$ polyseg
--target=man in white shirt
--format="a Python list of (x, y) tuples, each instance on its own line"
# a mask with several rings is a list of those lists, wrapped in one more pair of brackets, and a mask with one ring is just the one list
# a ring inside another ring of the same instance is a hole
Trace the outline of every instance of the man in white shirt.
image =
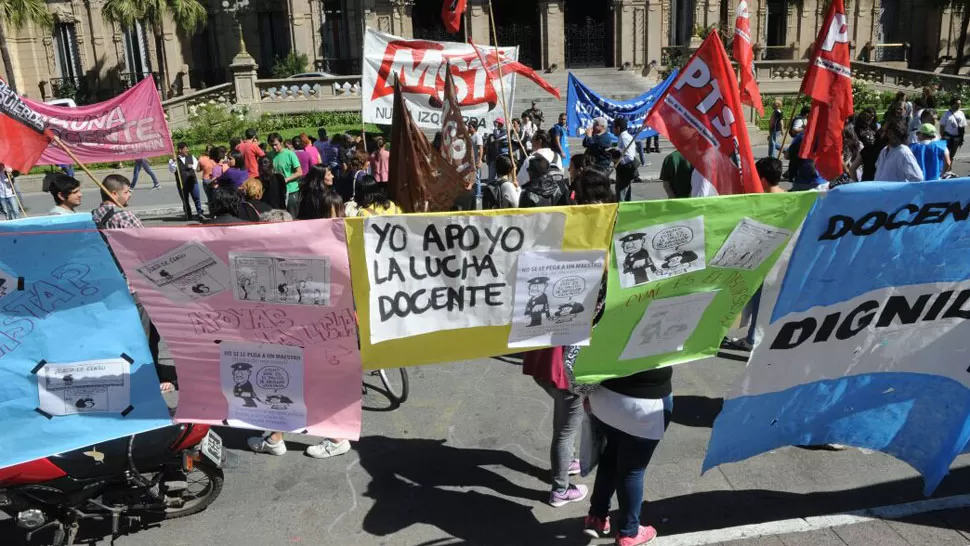
[(48, 214), (53, 215), (75, 214), (82, 201), (82, 194), (79, 181), (65, 174), (58, 173), (51, 178), (49, 190), (55, 202), (55, 205)]
[(634, 138), (628, 131), (628, 121), (623, 118), (616, 118), (613, 124), (613, 132), (618, 136), (618, 162), (616, 166), (616, 194), (619, 201), (630, 201), (632, 197), (632, 184), (639, 176), (639, 165), (634, 144)]
[(12, 170), (0, 162), (0, 206), (7, 220), (15, 219), (20, 217), (20, 212), (17, 201), (13, 180)]
[(562, 157), (550, 148), (550, 138), (547, 132), (538, 130), (533, 137), (533, 146), (534, 152), (523, 161), (516, 176), (516, 179), (520, 187), (528, 183), (529, 181), (528, 167), (531, 161), (532, 155), (542, 155), (550, 164), (550, 168), (555, 168), (562, 172)]
[(943, 140), (947, 141), (947, 146), (951, 160), (954, 160), (958, 149), (962, 146), (967, 125), (967, 120), (965, 114), (961, 111), (962, 105), (961, 100), (957, 98), (952, 101), (950, 109), (942, 116), (940, 124)]

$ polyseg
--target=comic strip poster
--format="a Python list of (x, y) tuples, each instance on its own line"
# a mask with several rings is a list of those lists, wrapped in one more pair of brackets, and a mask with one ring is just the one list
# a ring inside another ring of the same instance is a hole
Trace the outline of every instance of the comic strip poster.
[(604, 272), (606, 252), (595, 251), (559, 251), (525, 252), (520, 255), (516, 271), (515, 295), (512, 322), (509, 337), (509, 348), (516, 348), (570, 345), (588, 345), (591, 333), (592, 322)]
[(752, 271), (758, 268), (782, 245), (791, 237), (792, 232), (786, 229), (768, 225), (746, 217), (741, 219), (710, 263), (712, 267), (739, 269)]
[(705, 247), (704, 216), (697, 216), (673, 222), (615, 234), (614, 243), (616, 251), (617, 266), (621, 273), (620, 278), (621, 287), (628, 288), (705, 269)]
[(220, 344), (220, 375), (223, 395), (229, 403), (228, 421), (230, 426), (286, 431), (303, 431), (307, 425), (307, 410), (304, 401), (304, 360), (302, 347), (226, 341)]
[(684, 344), (696, 329), (702, 317), (716, 295), (717, 291), (695, 293), (676, 297), (655, 300), (649, 304), (642, 318), (633, 331), (619, 360), (631, 360), (683, 350)]
[(164, 295), (172, 301), (180, 302), (193, 301), (220, 293), (228, 289), (229, 268), (204, 245), (197, 242), (189, 242), (181, 246), (137, 267), (136, 270), (147, 279)]
[(229, 252), (229, 257), (234, 298), (239, 301), (264, 302), (286, 305), (330, 306), (330, 266), (329, 259), (324, 257), (272, 256), (271, 255)]
[(60, 364), (48, 363), (37, 371), (39, 403), (39, 409), (50, 415), (59, 416), (83, 413), (122, 413), (129, 408), (131, 395), (130, 376), (130, 362), (121, 358)]

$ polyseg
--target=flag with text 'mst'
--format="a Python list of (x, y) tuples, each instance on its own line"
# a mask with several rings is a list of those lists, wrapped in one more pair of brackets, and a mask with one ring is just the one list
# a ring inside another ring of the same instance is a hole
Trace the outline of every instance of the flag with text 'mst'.
[(41, 116), (24, 103), (20, 96), (4, 81), (0, 78), (0, 163), (20, 172), (27, 172), (33, 167), (49, 144), (51, 136)]

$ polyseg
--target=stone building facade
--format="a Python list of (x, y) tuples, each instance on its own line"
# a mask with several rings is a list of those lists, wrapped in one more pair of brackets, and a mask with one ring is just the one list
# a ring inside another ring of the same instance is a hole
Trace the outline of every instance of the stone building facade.
[[(103, 0), (47, 0), (56, 24), (51, 28), (6, 29), (18, 88), (30, 97), (48, 99), (73, 87), (88, 87), (113, 92), (158, 71), (159, 62), (165, 63), (165, 90), (176, 94), (229, 81), (229, 67), (241, 48), (236, 19), (221, 10), (221, 0), (208, 0), (209, 20), (205, 28), (190, 35), (176, 28), (171, 20), (163, 20), (159, 35), (150, 25), (124, 29), (104, 21), (100, 13)], [(697, 44), (702, 30), (718, 24), (722, 17), (721, 2), (726, 1), (729, 24), (732, 28), (737, 0), (493, 0), (494, 33), (502, 45), (520, 45), (520, 60), (536, 68), (625, 67), (643, 70), (667, 62), (672, 53)], [(261, 78), (269, 77), (274, 60), (292, 50), (308, 55), (311, 69), (339, 74), (359, 74), (362, 34), (365, 26), (405, 37), (460, 40), (471, 39), (482, 46), (494, 42), (487, 0), (470, 0), (459, 35), (447, 36), (440, 23), (441, 0), (251, 0), (251, 8), (241, 19), (246, 51), (258, 62)], [(915, 68), (934, 69), (954, 56), (961, 15), (948, 9), (926, 7), (924, 0), (847, 0), (852, 43), (859, 59), (897, 63)], [(828, 0), (748, 0), (759, 58), (794, 60), (806, 57), (824, 17)]]

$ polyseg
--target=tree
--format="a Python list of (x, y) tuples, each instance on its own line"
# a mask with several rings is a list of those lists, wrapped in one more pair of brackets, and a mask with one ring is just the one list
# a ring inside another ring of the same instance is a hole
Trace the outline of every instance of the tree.
[(965, 50), (967, 44), (968, 32), (968, 27), (970, 27), (970, 0), (931, 0), (931, 4), (941, 8), (950, 8), (955, 12), (960, 12), (961, 16), (956, 55), (954, 62), (954, 74), (958, 74), (965, 63), (966, 59)]
[(179, 30), (192, 34), (205, 26), (208, 14), (205, 5), (199, 0), (106, 0), (102, 7), (102, 15), (107, 22), (117, 24), (124, 27), (133, 27), (139, 22), (151, 26), (155, 40), (159, 81), (163, 99), (168, 97), (168, 84), (162, 22), (164, 15), (170, 16)]
[(6, 81), (13, 90), (18, 92), (14, 69), (8, 45), (6, 28), (21, 29), (29, 23), (33, 23), (45, 28), (51, 27), (53, 20), (52, 15), (48, 10), (45, 0), (0, 0), (0, 51), (6, 74)]

